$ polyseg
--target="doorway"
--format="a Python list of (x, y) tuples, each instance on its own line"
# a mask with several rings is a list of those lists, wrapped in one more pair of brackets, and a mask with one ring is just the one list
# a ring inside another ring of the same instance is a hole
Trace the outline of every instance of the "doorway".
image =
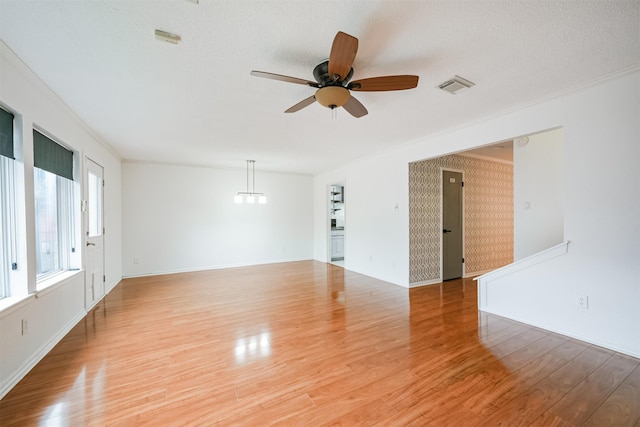
[(329, 224), (328, 253), (328, 258), (333, 265), (344, 266), (345, 258), (345, 216), (346, 212), (345, 199), (345, 187), (343, 183), (329, 185), (329, 192), (328, 196), (329, 204), (329, 211), (328, 220)]
[(442, 169), (442, 265), (442, 280), (449, 280), (463, 277), (463, 221), (462, 208), (463, 174), (460, 172)]
[(439, 283), (443, 280), (443, 253), (442, 190), (442, 170), (462, 172), (464, 183), (462, 195), (463, 233), (462, 253), (464, 258), (462, 269), (464, 277), (477, 276), (513, 262), (514, 210), (514, 180), (512, 156), (511, 141), (506, 141), (491, 147), (486, 147), (481, 151), (458, 153), (409, 163), (409, 241), (410, 247), (409, 282), (414, 286)]
[(84, 257), (85, 265), (85, 308), (88, 312), (105, 294), (104, 257), (103, 195), (103, 167), (88, 158), (85, 158), (85, 181), (83, 203), (85, 232), (86, 236)]

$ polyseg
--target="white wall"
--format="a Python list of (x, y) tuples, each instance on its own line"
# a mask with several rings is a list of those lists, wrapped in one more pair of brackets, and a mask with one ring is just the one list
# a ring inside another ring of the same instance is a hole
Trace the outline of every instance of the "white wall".
[[(85, 315), (84, 302), (84, 275), (79, 273), (59, 284), (42, 292), (35, 293), (35, 243), (32, 131), (34, 125), (46, 130), (50, 134), (73, 149), (83, 159), (86, 155), (104, 166), (106, 184), (104, 193), (105, 203), (105, 270), (107, 290), (111, 290), (122, 278), (121, 251), (121, 180), (120, 159), (89, 130), (83, 122), (0, 41), (0, 102), (14, 113), (23, 139), (23, 146), (17, 156), (24, 160), (17, 163), (24, 177), (25, 186), (18, 198), (18, 210), (22, 214), (19, 234), (22, 238), (19, 262), (21, 288), (33, 292), (19, 303), (0, 312), (0, 397), (4, 395), (72, 327)], [(22, 336), (21, 325), (22, 318), (28, 320), (28, 333)]]
[(327, 262), (329, 236), (328, 205), (328, 190), (330, 183), (343, 182), (346, 189), (345, 203), (346, 207), (345, 224), (345, 268), (397, 284), (408, 286), (409, 275), (408, 200), (408, 162), (403, 162), (403, 157), (396, 152), (386, 155), (351, 163), (348, 167), (314, 176), (314, 258), (320, 261)]
[[(564, 237), (571, 242), (568, 254), (527, 270), (527, 274), (505, 282), (502, 287), (490, 290), (496, 296), (504, 295), (495, 305), (489, 304), (493, 312), (634, 355), (640, 356), (640, 212), (640, 169), (637, 165), (640, 159), (640, 71), (636, 71), (548, 100), (446, 132), (428, 137), (384, 154), (352, 163), (340, 169), (317, 175), (314, 180), (314, 256), (319, 260), (326, 261), (326, 186), (335, 181), (344, 180), (349, 192), (346, 225), (346, 268), (408, 287), (408, 182), (408, 163), (555, 128), (563, 128), (565, 188), (564, 209)], [(589, 310), (576, 309), (575, 299), (581, 295), (589, 296)], [(400, 213), (393, 210), (393, 203), (400, 201)], [(373, 263), (367, 260), (373, 253)]]
[(268, 199), (267, 205), (234, 204), (233, 198), (237, 192), (246, 190), (246, 169), (229, 169), (161, 164), (124, 162), (123, 167), (123, 232), (124, 240), (122, 264), (125, 276), (135, 276), (307, 259), (312, 259), (312, 176), (256, 171), (256, 191), (265, 193)]
[(564, 241), (564, 211), (565, 185), (562, 128), (529, 136), (527, 145), (514, 144), (514, 260), (519, 260), (556, 245)]

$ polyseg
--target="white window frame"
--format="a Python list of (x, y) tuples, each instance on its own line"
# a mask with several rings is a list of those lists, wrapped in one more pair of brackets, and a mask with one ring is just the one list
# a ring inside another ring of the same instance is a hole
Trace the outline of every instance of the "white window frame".
[[(72, 268), (71, 261), (71, 253), (76, 251), (75, 225), (74, 192), (75, 185), (74, 181), (56, 175), (50, 172), (34, 167), (34, 183), (36, 173), (46, 173), (54, 176), (56, 181), (56, 201), (57, 259), (54, 269), (40, 273), (36, 272), (36, 279), (38, 290), (41, 283), (61, 273), (64, 273)], [(36, 266), (41, 261), (40, 242), (36, 227)], [(35, 214), (36, 221), (38, 221), (38, 213), (37, 206), (35, 206), (36, 211)]]
[(0, 224), (0, 299), (11, 296), (11, 290), (10, 271), (16, 263), (17, 251), (16, 244), (17, 240), (15, 185), (14, 164), (14, 160), (4, 156), (0, 156), (0, 209), (2, 213)]

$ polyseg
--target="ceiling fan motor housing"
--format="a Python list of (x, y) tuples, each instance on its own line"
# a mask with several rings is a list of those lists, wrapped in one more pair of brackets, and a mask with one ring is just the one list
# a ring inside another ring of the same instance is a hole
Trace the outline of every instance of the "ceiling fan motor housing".
[(336, 80), (329, 74), (328, 69), (328, 65), (329, 61), (325, 60), (314, 68), (313, 73), (315, 79), (320, 85), (320, 87), (331, 86), (342, 86), (346, 87), (348, 83), (352, 77), (354, 72), (353, 68), (351, 68), (347, 76), (341, 80)]

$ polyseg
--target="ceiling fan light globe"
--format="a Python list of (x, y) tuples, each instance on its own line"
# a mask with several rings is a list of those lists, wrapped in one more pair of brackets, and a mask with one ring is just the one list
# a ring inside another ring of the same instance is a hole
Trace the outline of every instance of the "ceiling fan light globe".
[(348, 100), (350, 96), (349, 90), (341, 86), (328, 86), (318, 89), (316, 92), (315, 97), (318, 102), (325, 107), (330, 108), (342, 107)]

